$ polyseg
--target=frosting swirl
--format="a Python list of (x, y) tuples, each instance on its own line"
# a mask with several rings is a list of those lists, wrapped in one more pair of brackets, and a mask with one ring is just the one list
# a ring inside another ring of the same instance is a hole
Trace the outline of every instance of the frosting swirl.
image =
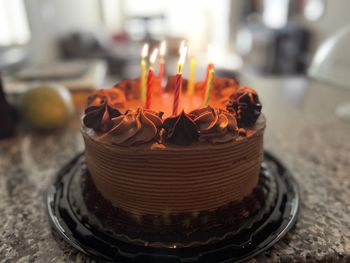
[(252, 88), (242, 86), (234, 93), (230, 97), (226, 107), (227, 110), (234, 113), (236, 116), (239, 127), (246, 127), (253, 126), (258, 118), (261, 112), (262, 106), (260, 102), (259, 98), (255, 90), (251, 89)]
[(191, 119), (189, 115), (182, 111), (180, 114), (174, 117), (170, 117), (164, 120), (163, 126), (164, 130), (164, 139), (169, 142), (179, 145), (189, 145), (198, 140), (199, 130), (197, 124)]
[(110, 142), (117, 145), (124, 146), (130, 146), (137, 145), (149, 142), (158, 138), (160, 129), (161, 129), (162, 125), (161, 113), (157, 113), (151, 110), (140, 108), (136, 109), (138, 110), (129, 110), (124, 114), (112, 119), (112, 127), (108, 133), (100, 137), (102, 139), (107, 137)]
[(83, 118), (83, 122), (86, 127), (91, 128), (95, 131), (100, 132), (105, 132), (112, 128), (112, 124), (111, 119), (120, 116), (121, 114), (119, 111), (108, 104), (106, 99), (103, 99), (99, 105), (94, 105), (90, 106), (85, 109), (85, 114)]
[(234, 137), (238, 132), (237, 122), (234, 115), (228, 112), (221, 109), (215, 109), (209, 106), (207, 107), (201, 108), (193, 111), (189, 113), (191, 117), (199, 128), (199, 141), (207, 141), (214, 144), (223, 143), (227, 142), (232, 141)]

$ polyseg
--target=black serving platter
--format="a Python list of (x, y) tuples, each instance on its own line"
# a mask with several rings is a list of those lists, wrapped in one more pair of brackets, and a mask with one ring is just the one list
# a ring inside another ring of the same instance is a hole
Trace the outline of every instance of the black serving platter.
[[(262, 172), (274, 177), (277, 184), (277, 199), (274, 207), (270, 213), (258, 222), (250, 229), (222, 240), (194, 247), (166, 247), (159, 248), (135, 244), (111, 235), (96, 224), (92, 225), (83, 217), (77, 216), (76, 211), (83, 204), (83, 198), (81, 194), (80, 184), (72, 183), (79, 180), (84, 174), (81, 168), (85, 165), (83, 153), (78, 155), (60, 170), (53, 184), (48, 190), (47, 201), (49, 216), (54, 229), (65, 241), (80, 251), (101, 261), (128, 262), (239, 262), (247, 260), (268, 249), (283, 237), (292, 227), (296, 222), (298, 215), (300, 203), (300, 199), (298, 186), (291, 174), (271, 153), (265, 152), (262, 168)], [(81, 202), (77, 202), (77, 197), (70, 198), (71, 191), (81, 197)]]

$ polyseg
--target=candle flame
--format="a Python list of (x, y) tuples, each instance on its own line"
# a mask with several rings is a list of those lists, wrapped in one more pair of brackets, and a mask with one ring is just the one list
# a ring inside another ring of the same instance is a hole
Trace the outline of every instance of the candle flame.
[(144, 58), (148, 56), (149, 48), (148, 42), (147, 44), (146, 42), (143, 46), (141, 53), (141, 57)]
[(180, 44), (179, 51), (180, 56), (182, 52), (182, 51), (185, 46), (185, 40), (182, 40)]
[(214, 58), (214, 50), (212, 45), (210, 43), (208, 46), (208, 57), (209, 63), (212, 63)]
[(187, 49), (188, 49), (185, 45), (181, 51), (179, 61), (179, 63), (183, 64), (185, 60), (185, 58), (187, 54)]
[(187, 49), (189, 49), (185, 46), (183, 46), (180, 51), (180, 55), (178, 63), (178, 73), (181, 73), (182, 71), (182, 67), (184, 63), (187, 53)]
[(155, 48), (152, 53), (150, 57), (150, 64), (154, 64), (156, 60), (158, 53), (158, 48)]
[(160, 56), (164, 56), (166, 52), (166, 42), (167, 41), (163, 40), (160, 45), (160, 49), (159, 50)]

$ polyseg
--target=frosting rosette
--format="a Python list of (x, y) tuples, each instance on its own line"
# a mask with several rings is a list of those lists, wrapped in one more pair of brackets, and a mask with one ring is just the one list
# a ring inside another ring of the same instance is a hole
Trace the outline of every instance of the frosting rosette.
[(162, 126), (162, 120), (161, 118), (162, 114), (154, 112), (154, 111), (141, 108), (136, 109), (138, 110), (128, 110), (123, 114), (111, 120), (112, 124), (112, 128), (104, 135), (99, 138), (104, 139), (108, 139), (111, 143), (122, 146), (132, 146), (141, 144), (146, 143), (157, 140), (159, 136), (159, 132)]
[(193, 121), (189, 115), (182, 111), (179, 115), (165, 119), (163, 124), (164, 132), (164, 139), (168, 142), (179, 145), (189, 145), (198, 140), (199, 131), (198, 127), (194, 121)]
[(231, 95), (228, 102), (226, 106), (227, 110), (234, 113), (236, 116), (239, 127), (248, 127), (253, 126), (260, 115), (262, 107), (258, 96), (255, 90), (248, 87), (242, 86), (235, 92)]
[(100, 104), (90, 106), (85, 109), (85, 114), (83, 118), (83, 122), (86, 127), (91, 128), (95, 131), (98, 132), (105, 132), (112, 128), (112, 121), (111, 123), (112, 118), (117, 117), (121, 115), (120, 111), (114, 108), (110, 105), (108, 104), (106, 99), (103, 99)]
[(224, 110), (220, 109), (215, 109), (210, 106), (198, 109), (188, 113), (199, 128), (199, 141), (205, 142), (206, 141), (215, 144), (228, 142), (233, 140), (234, 136), (238, 133), (237, 121), (234, 115)]

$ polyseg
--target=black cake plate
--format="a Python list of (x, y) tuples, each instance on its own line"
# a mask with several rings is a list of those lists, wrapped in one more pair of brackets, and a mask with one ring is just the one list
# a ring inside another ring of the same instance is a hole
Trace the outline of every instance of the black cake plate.
[[(60, 170), (53, 184), (48, 190), (47, 201), (49, 216), (53, 227), (66, 242), (85, 254), (103, 261), (126, 262), (241, 262), (249, 259), (271, 247), (285, 235), (293, 226), (296, 222), (298, 215), (300, 203), (300, 199), (298, 186), (291, 174), (279, 160), (269, 153), (265, 152), (262, 171), (276, 181), (277, 197), (275, 205), (267, 215), (250, 229), (236, 235), (231, 235), (219, 241), (192, 247), (180, 247), (173, 246), (158, 248), (132, 243), (112, 235), (102, 227), (97, 224), (90, 224), (87, 216), (77, 216), (77, 214), (90, 213), (84, 210), (83, 196), (80, 188), (79, 179), (85, 173), (81, 172), (84, 161), (83, 153), (78, 155)], [(75, 198), (71, 197), (74, 192)]]

